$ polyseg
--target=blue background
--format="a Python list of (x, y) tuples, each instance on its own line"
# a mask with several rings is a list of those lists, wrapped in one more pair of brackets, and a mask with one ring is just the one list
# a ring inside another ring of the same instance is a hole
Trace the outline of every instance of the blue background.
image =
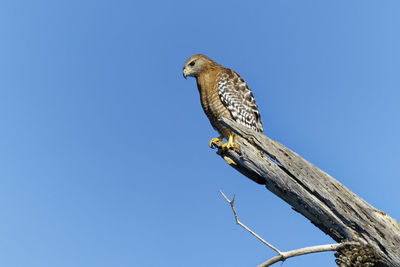
[[(187, 58), (194, 53), (203, 53), (240, 74), (253, 90), (262, 115), (266, 134), (287, 146), (330, 174), (377, 208), (396, 218), (400, 218), (399, 175), (400, 51), (400, 1), (394, 1), (243, 1), (26, 1), (13, 0), (0, 2), (0, 265), (13, 267), (94, 266), (255, 266), (276, 254), (235, 224), (230, 207), (217, 192), (220, 188), (230, 197), (236, 192), (236, 207), (242, 221), (282, 251), (313, 245), (332, 243), (331, 239), (273, 194), (234, 171), (208, 147), (209, 139), (217, 136), (201, 109), (195, 79), (182, 79), (182, 67)], [(288, 259), (283, 266), (335, 266), (333, 253), (327, 252)]]

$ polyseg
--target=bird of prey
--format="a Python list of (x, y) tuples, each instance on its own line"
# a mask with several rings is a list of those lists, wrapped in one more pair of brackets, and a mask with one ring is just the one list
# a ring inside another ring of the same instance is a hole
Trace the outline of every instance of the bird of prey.
[(222, 149), (226, 150), (229, 149), (238, 150), (239, 148), (235, 142), (236, 134), (229, 129), (221, 124), (218, 120), (222, 118), (229, 118), (257, 132), (263, 132), (263, 126), (257, 104), (251, 91), (244, 80), (236, 72), (217, 63), (206, 56), (199, 54), (195, 54), (188, 59), (184, 65), (183, 70), (184, 77), (191, 76), (196, 78), (198, 90), (200, 94), (201, 105), (211, 124), (221, 135), (210, 140), (209, 146), (213, 147), (217, 141), (221, 141), (224, 137), (228, 142), (223, 144)]

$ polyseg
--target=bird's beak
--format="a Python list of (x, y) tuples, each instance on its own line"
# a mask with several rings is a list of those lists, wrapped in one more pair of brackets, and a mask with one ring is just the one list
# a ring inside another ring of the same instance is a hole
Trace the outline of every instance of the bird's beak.
[(183, 76), (186, 80), (187, 79), (188, 73), (188, 72), (185, 67), (183, 70)]

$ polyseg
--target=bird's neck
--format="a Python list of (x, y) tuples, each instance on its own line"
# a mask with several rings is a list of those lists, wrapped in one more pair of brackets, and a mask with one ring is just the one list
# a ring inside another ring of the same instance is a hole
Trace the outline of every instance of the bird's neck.
[(215, 95), (217, 88), (215, 86), (215, 81), (212, 80), (217, 78), (216, 73), (210, 72), (205, 72), (207, 73), (202, 72), (197, 78), (196, 76), (197, 85), (200, 96), (201, 103), (203, 108), (206, 113), (206, 115), (209, 111), (212, 100), (212, 96)]
[(214, 72), (215, 71), (204, 71), (200, 73), (196, 78), (198, 89), (201, 95), (202, 94), (206, 93), (206, 88), (210, 88), (211, 87), (213, 83), (212, 79), (214, 78), (214, 80), (216, 76)]

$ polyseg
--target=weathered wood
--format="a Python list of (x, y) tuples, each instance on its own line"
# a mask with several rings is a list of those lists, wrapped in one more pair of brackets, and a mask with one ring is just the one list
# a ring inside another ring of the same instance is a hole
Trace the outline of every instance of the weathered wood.
[[(229, 150), (225, 151), (219, 149), (217, 153), (223, 157), (232, 167), (259, 184), (264, 184), (271, 191), (289, 204), (297, 211), (306, 217), (316, 226), (338, 242), (346, 240), (355, 241), (372, 248), (375, 253), (384, 265), (400, 267), (400, 224), (395, 220), (382, 211), (376, 209), (336, 180), (286, 147), (262, 134), (257, 133), (229, 119), (222, 119), (221, 122), (242, 137), (237, 140), (240, 151)], [(223, 143), (216, 143), (219, 148)]]

